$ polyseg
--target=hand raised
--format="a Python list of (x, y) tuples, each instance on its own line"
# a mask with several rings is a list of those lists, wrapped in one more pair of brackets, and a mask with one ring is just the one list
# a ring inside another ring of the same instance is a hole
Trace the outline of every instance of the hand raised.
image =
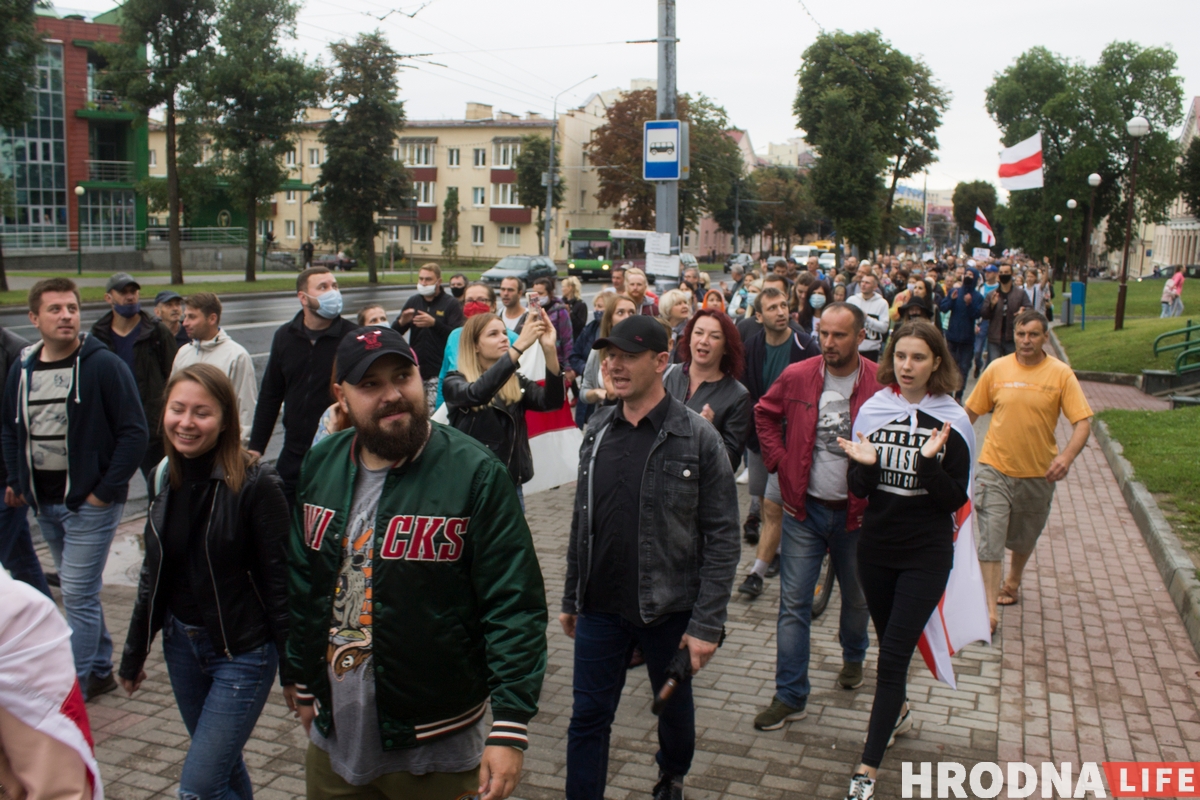
[(877, 460), (877, 452), (875, 448), (866, 438), (865, 434), (859, 432), (859, 442), (855, 442), (838, 437), (837, 442), (850, 459), (867, 466), (873, 466)]
[(934, 458), (942, 449), (948, 440), (951, 429), (951, 425), (948, 421), (942, 428), (933, 432), (928, 438), (921, 449), (921, 455), (926, 458)]

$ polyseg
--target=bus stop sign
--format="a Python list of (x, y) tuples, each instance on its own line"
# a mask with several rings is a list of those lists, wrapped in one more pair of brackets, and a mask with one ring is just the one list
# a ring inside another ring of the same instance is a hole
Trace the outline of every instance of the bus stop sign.
[(677, 120), (648, 120), (644, 125), (643, 179), (649, 181), (675, 181), (686, 179), (688, 170), (688, 157), (687, 124)]

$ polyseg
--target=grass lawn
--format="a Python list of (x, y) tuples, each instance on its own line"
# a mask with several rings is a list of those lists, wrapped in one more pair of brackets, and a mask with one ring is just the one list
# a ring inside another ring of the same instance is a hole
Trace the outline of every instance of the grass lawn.
[[(1159, 300), (1163, 286), (1163, 280), (1147, 279), (1140, 282), (1131, 279), (1127, 286), (1126, 301), (1126, 318), (1137, 317), (1159, 317), (1161, 306)], [(1119, 285), (1116, 281), (1106, 281), (1090, 280), (1087, 287), (1087, 302), (1086, 309), (1088, 316), (1114, 316)], [(1061, 314), (1062, 306), (1061, 283), (1055, 282), (1056, 315)]]
[(1181, 318), (1169, 319), (1150, 319), (1127, 319), (1122, 331), (1113, 331), (1113, 320), (1093, 320), (1087, 324), (1086, 330), (1081, 331), (1079, 325), (1055, 327), (1054, 331), (1065, 349), (1073, 368), (1078, 370), (1138, 374), (1144, 369), (1173, 369), (1176, 351), (1169, 351), (1158, 357), (1153, 356), (1154, 337), (1166, 332), (1184, 327), (1186, 320)]
[(1195, 553), (1200, 553), (1200, 471), (1197, 466), (1200, 449), (1200, 406), (1177, 410), (1153, 412), (1120, 410), (1107, 410), (1098, 415), (1108, 426), (1114, 438), (1122, 444), (1125, 458), (1132, 464), (1136, 478), (1155, 494), (1183, 543)]

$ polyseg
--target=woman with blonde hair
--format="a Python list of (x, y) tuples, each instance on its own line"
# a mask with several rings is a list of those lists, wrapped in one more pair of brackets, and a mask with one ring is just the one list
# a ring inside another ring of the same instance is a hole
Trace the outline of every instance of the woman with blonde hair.
[(577, 338), (588, 321), (588, 303), (584, 300), (582, 285), (578, 277), (570, 276), (562, 280), (562, 297), (569, 310), (569, 318), (572, 326), (573, 338)]
[[(450, 424), (486, 445), (508, 468), (524, 507), (521, 486), (533, 477), (533, 463), (524, 411), (549, 411), (561, 408), (565, 400), (565, 391), (556, 349), (557, 333), (544, 309), (533, 305), (517, 341), (510, 345), (504, 322), (494, 313), (479, 314), (468, 319), (460, 335), (457, 369), (448, 373), (443, 384), (443, 395), (448, 409)], [(517, 372), (521, 354), (536, 344), (540, 345), (545, 361), (545, 385), (540, 385)]]

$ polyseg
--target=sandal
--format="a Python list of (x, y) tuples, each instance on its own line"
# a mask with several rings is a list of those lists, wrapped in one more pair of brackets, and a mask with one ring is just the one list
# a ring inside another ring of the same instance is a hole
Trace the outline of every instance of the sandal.
[(1006, 583), (1000, 589), (997, 601), (997, 606), (1010, 606), (1018, 604), (1019, 600), (1019, 589), (1015, 590), (1009, 589)]

